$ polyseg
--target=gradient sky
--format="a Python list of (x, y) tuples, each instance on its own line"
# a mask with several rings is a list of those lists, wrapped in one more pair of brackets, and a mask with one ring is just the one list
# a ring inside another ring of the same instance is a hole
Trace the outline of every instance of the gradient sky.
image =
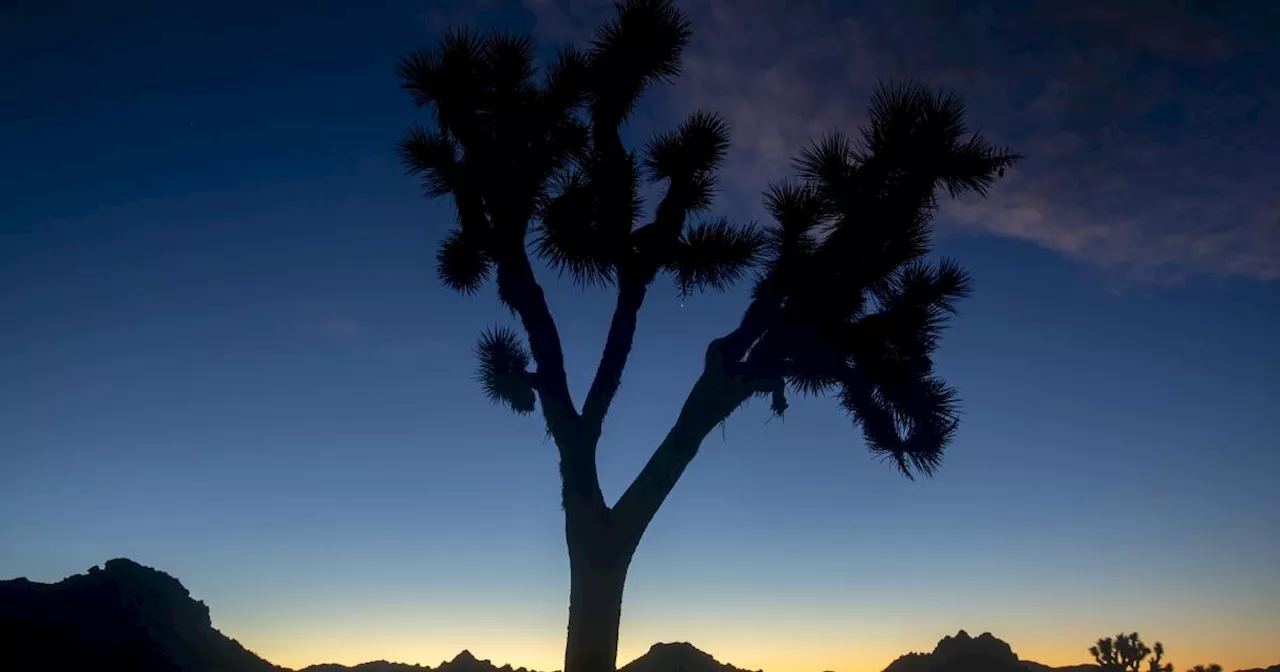
[[(797, 400), (783, 423), (755, 403), (713, 435), (653, 524), (629, 573), (619, 660), (628, 661), (656, 641), (689, 641), (729, 663), (770, 672), (876, 672), (904, 651), (925, 650), (956, 629), (998, 634), (1023, 657), (1051, 664), (1085, 662), (1090, 641), (1125, 628), (1164, 642), (1178, 670), (1213, 661), (1230, 669), (1280, 663), (1280, 454), (1276, 436), (1280, 367), (1280, 5), (1268, 2), (798, 2), (698, 0), (685, 4), (696, 27), (683, 79), (650, 95), (627, 131), (638, 139), (698, 107), (721, 111), (736, 131), (718, 211), (741, 219), (759, 215), (758, 192), (808, 138), (832, 127), (854, 128), (876, 79), (909, 76), (955, 89), (969, 101), (974, 124), (1028, 156), (987, 201), (949, 202), (940, 217), (938, 248), (971, 268), (977, 288), (943, 343), (939, 366), (964, 395), (965, 424), (936, 479), (910, 483), (873, 459), (833, 402)], [(471, 346), (483, 327), (509, 320), (490, 292), (470, 300), (441, 289), (433, 271), (434, 245), (452, 221), (446, 203), (428, 202), (395, 161), (393, 143), (417, 114), (393, 77), (394, 59), (459, 21), (531, 30), (548, 42), (580, 38), (610, 8), (594, 0), (499, 2), (81, 2), (22, 0), (0, 4), (0, 440), (0, 576), (52, 581), (122, 555), (173, 574), (210, 607), (216, 625), (268, 659), (289, 666), (386, 658), (434, 665), (467, 647), (481, 657), (550, 670), (561, 666), (568, 583), (554, 453), (536, 417), (519, 418), (487, 404), (472, 380)], [(661, 285), (647, 304), (636, 350), (601, 446), (603, 488), (616, 498), (664, 433), (697, 370), (707, 340), (728, 330), (745, 304), (742, 291), (680, 299)], [(582, 294), (544, 274), (580, 399), (605, 332), (607, 294)]]

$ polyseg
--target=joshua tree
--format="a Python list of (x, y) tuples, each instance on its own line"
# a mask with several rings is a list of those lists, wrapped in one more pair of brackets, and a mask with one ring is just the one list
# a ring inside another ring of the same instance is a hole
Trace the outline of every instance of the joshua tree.
[(1109, 637), (1100, 639), (1088, 650), (1098, 664), (1106, 672), (1141, 672), (1141, 664), (1154, 652), (1153, 657), (1148, 660), (1148, 672), (1172, 672), (1172, 664), (1162, 662), (1164, 651), (1161, 642), (1156, 642), (1152, 648), (1147, 647), (1141, 640), (1137, 632), (1127, 634), (1121, 633), (1113, 638)]
[[(880, 87), (872, 97), (870, 123), (856, 138), (830, 133), (798, 156), (798, 178), (777, 183), (764, 196), (773, 226), (741, 225), (700, 217), (711, 205), (717, 170), (729, 145), (729, 128), (716, 114), (701, 111), (637, 149), (625, 147), (618, 132), (648, 86), (677, 75), (690, 24), (669, 0), (626, 0), (585, 48), (562, 48), (538, 74), (533, 43), (527, 36), (448, 31), (437, 46), (403, 58), (397, 71), (416, 104), (433, 112), (431, 123), (410, 129), (399, 149), (410, 172), (421, 176), (430, 197), (451, 196), (458, 225), (441, 243), (436, 266), (444, 284), (469, 295), (491, 280), (524, 331), (494, 327), (478, 339), (479, 379), (488, 398), (523, 415), (538, 410), (558, 450), (571, 586), (565, 672), (614, 671), (622, 596), (627, 569), (642, 535), (709, 432), (753, 396), (765, 396), (776, 414), (785, 412), (788, 393), (834, 395), (861, 426), (868, 448), (889, 458), (905, 476), (932, 473), (957, 425), (956, 395), (933, 371), (931, 355), (946, 319), (969, 288), (967, 276), (955, 262), (925, 263), (936, 191), (982, 193), (1017, 158), (966, 129), (960, 100), (913, 84)], [(598, 481), (595, 450), (633, 343), (639, 309), (658, 275), (671, 275), (682, 292), (723, 288), (754, 271), (756, 287), (737, 327), (707, 345), (703, 368), (666, 437), (615, 504), (606, 503)], [(570, 395), (558, 332), (530, 260), (530, 249), (548, 265), (582, 283), (616, 288), (616, 304), (593, 382), (579, 408)], [(665, 187), (649, 221), (642, 223), (641, 180)]]

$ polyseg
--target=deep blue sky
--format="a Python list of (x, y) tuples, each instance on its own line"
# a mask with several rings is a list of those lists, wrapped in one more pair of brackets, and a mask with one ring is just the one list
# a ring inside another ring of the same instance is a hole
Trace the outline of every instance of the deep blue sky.
[[(751, 406), (712, 436), (652, 527), (630, 572), (620, 658), (629, 660), (655, 641), (687, 640), (733, 664), (777, 672), (870, 672), (959, 628), (997, 633), (1022, 656), (1056, 664), (1084, 661), (1091, 640), (1124, 628), (1163, 640), (1177, 666), (1216, 661), (1230, 669), (1280, 662), (1280, 462), (1274, 419), (1280, 404), (1280, 109), (1277, 11), (1264, 2), (838, 3), (697, 0), (685, 79), (649, 97), (628, 129), (637, 139), (700, 106), (722, 112), (736, 131), (719, 211), (740, 218), (758, 216), (758, 188), (784, 174), (793, 151), (818, 131), (857, 124), (875, 79), (909, 76), (954, 88), (970, 101), (974, 123), (1029, 157), (987, 200), (949, 203), (940, 217), (939, 249), (972, 269), (977, 290), (944, 342), (940, 367), (965, 396), (963, 429), (937, 478), (910, 484), (873, 459), (833, 403), (800, 399), (782, 423)], [(59, 2), (8, 2), (0, 11), (0, 448), (0, 574), (52, 581), (122, 555), (173, 573), (212, 608), (215, 624), (270, 660), (287, 665), (387, 658), (434, 664), (466, 647), (484, 657), (552, 670), (560, 665), (567, 589), (554, 452), (538, 423), (487, 405), (472, 379), (471, 345), (483, 327), (509, 319), (489, 292), (469, 300), (438, 287), (433, 246), (452, 221), (447, 204), (427, 202), (391, 150), (416, 113), (393, 76), (394, 60), (456, 20), (531, 30), (547, 41), (580, 38), (609, 7), (589, 0), (463, 6), (428, 2)], [(744, 304), (742, 292), (679, 299), (661, 287), (646, 306), (638, 344), (603, 440), (601, 466), (608, 496), (620, 493), (672, 420), (709, 339), (728, 330)], [(582, 294), (544, 274), (580, 398), (606, 328), (608, 295)]]

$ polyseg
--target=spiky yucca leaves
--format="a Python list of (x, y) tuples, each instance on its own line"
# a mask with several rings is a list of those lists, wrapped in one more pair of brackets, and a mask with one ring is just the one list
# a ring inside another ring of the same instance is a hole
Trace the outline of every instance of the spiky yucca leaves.
[(572, 169), (557, 177), (555, 197), (546, 200), (539, 212), (540, 219), (534, 235), (534, 247), (539, 256), (553, 269), (569, 275), (576, 283), (586, 286), (612, 283), (618, 265), (625, 256), (630, 225), (639, 207), (638, 196), (631, 194), (626, 202), (626, 226), (608, 226), (601, 221), (597, 207), (599, 189), (588, 170)]
[[(411, 129), (399, 148), (410, 171), (421, 175), (429, 195), (453, 195), (460, 226), (441, 244), (436, 267), (448, 287), (472, 293), (508, 261), (523, 261), (525, 237), (532, 232), (535, 251), (550, 265), (584, 284), (619, 284), (619, 306), (588, 406), (596, 423), (616, 388), (644, 291), (657, 272), (670, 272), (681, 291), (725, 288), (754, 268), (761, 271), (745, 321), (747, 337), (736, 356), (781, 410), (781, 383), (805, 393), (837, 392), (873, 450), (890, 457), (905, 474), (932, 472), (957, 425), (957, 396), (934, 372), (932, 354), (947, 318), (968, 290), (968, 277), (955, 263), (926, 264), (937, 189), (980, 194), (1018, 158), (968, 129), (960, 99), (912, 83), (876, 88), (868, 122), (855, 139), (836, 132), (822, 137), (797, 158), (799, 181), (778, 184), (765, 195), (776, 228), (734, 227), (721, 219), (688, 225), (689, 216), (708, 207), (730, 138), (724, 121), (711, 113), (695, 113), (674, 130), (657, 135), (638, 153), (623, 147), (617, 131), (649, 84), (676, 75), (690, 26), (670, 0), (626, 0), (586, 49), (562, 49), (539, 80), (527, 37), (448, 32), (437, 48), (404, 59), (399, 71), (418, 104), (433, 107), (435, 125)], [(638, 227), (641, 178), (667, 184), (653, 221)], [(499, 272), (499, 297), (510, 305), (521, 288), (503, 288)], [(539, 338), (529, 333), (537, 356)]]
[(565, 54), (540, 82), (534, 81), (533, 43), (528, 37), (494, 32), (481, 36), (465, 30), (448, 30), (437, 47), (412, 54), (399, 62), (398, 73), (416, 103), (433, 111), (433, 126), (414, 126), (398, 146), (408, 172), (421, 175), (429, 196), (452, 195), (459, 220), (459, 230), (446, 238), (438, 254), (437, 268), (446, 285), (462, 291), (474, 291), (487, 279), (500, 249), (522, 244), (529, 219), (549, 178), (586, 147), (588, 130), (573, 114), (583, 97), (581, 86), (585, 79), (573, 54)]
[[(715, 176), (729, 145), (729, 127), (718, 115), (697, 111), (674, 130), (657, 135), (646, 144), (642, 161), (635, 153), (594, 143), (588, 156), (557, 178), (555, 193), (540, 209), (540, 222), (535, 236), (536, 252), (554, 268), (566, 272), (582, 285), (613, 284), (620, 269), (630, 264), (643, 284), (658, 270), (667, 269), (685, 291), (704, 286), (722, 288), (727, 280), (739, 278), (757, 259), (758, 244), (745, 253), (706, 261), (704, 267), (716, 266), (721, 273), (713, 283), (703, 273), (694, 273), (691, 252), (702, 248), (711, 253), (742, 248), (743, 242), (759, 238), (753, 225), (741, 231), (726, 224), (684, 228), (688, 215), (708, 209), (714, 194)], [(665, 182), (668, 190), (658, 205), (655, 221), (634, 229), (642, 204), (639, 196), (641, 172), (652, 182)], [(690, 249), (685, 243), (694, 239), (707, 247)], [(593, 125), (594, 134), (607, 134)], [(699, 278), (688, 285), (691, 274)], [(729, 268), (736, 259), (736, 269)]]
[[(625, 0), (585, 49), (561, 48), (540, 77), (534, 63), (534, 45), (526, 36), (449, 30), (436, 47), (415, 53), (400, 62), (398, 72), (415, 103), (432, 111), (431, 123), (412, 127), (398, 147), (408, 171), (420, 176), (429, 197), (452, 196), (459, 226), (444, 238), (435, 259), (438, 273), (446, 285), (465, 294), (475, 292), (498, 272), (500, 298), (524, 318), (529, 306), (516, 306), (534, 281), (527, 273), (503, 287), (501, 268), (513, 264), (522, 267), (526, 237), (532, 233), (533, 250), (550, 266), (584, 285), (616, 283), (626, 273), (629, 298), (639, 298), (658, 272), (670, 272), (683, 292), (704, 288), (725, 288), (759, 261), (765, 238), (756, 227), (735, 228), (722, 221), (686, 226), (688, 215), (707, 209), (714, 193), (715, 175), (729, 144), (729, 129), (722, 119), (708, 112), (695, 113), (674, 130), (657, 135), (638, 152), (623, 147), (618, 130), (648, 86), (679, 74), (681, 52), (689, 38), (689, 23), (671, 0)], [(643, 204), (639, 195), (642, 178), (668, 185), (652, 222), (636, 228)], [(542, 338), (529, 334), (535, 358)]]
[(681, 197), (687, 200), (687, 208), (692, 211), (701, 210), (710, 205), (714, 183), (714, 172), (721, 164), (729, 145), (729, 128), (722, 118), (712, 113), (701, 111), (692, 115), (675, 130), (660, 134), (648, 142), (644, 164), (653, 182), (667, 180), (672, 184), (688, 191)]
[[(694, 115), (676, 131), (657, 136), (647, 149), (661, 146), (670, 152), (664, 165), (670, 174), (656, 175), (651, 152), (643, 159), (622, 145), (618, 131), (645, 90), (654, 83), (679, 74), (680, 55), (689, 37), (689, 23), (671, 0), (630, 0), (618, 4), (619, 14), (600, 28), (581, 60), (586, 85), (584, 99), (590, 132), (588, 147), (557, 178), (540, 205), (535, 242), (537, 253), (555, 269), (568, 273), (579, 285), (614, 284), (622, 267), (634, 266), (642, 283), (669, 260), (685, 216), (709, 205), (713, 180), (711, 173), (719, 162), (728, 143), (728, 129), (719, 118), (705, 113)], [(641, 210), (640, 181), (646, 170), (652, 180), (669, 180), (666, 217), (677, 222), (661, 249), (644, 245), (646, 234), (634, 230)], [(637, 260), (637, 249), (646, 257)]]
[(599, 124), (615, 126), (625, 120), (647, 87), (657, 81), (673, 78), (680, 73), (682, 52), (691, 34), (689, 21), (671, 0), (628, 0), (618, 3), (618, 15), (600, 27), (591, 45), (591, 112)]
[(529, 372), (530, 357), (516, 332), (506, 327), (496, 327), (485, 331), (480, 337), (475, 349), (475, 354), (479, 362), (477, 377), (487, 398), (494, 403), (505, 404), (518, 413), (525, 414), (533, 411), (535, 400)]
[[(499, 258), (493, 247), (524, 236), (532, 218), (537, 252), (550, 264), (586, 284), (612, 281), (632, 247), (628, 242), (640, 211), (641, 159), (621, 146), (616, 133), (648, 86), (679, 73), (681, 52), (689, 37), (689, 22), (670, 0), (628, 0), (619, 4), (619, 14), (601, 28), (587, 49), (564, 48), (555, 56), (540, 81), (535, 75), (533, 44), (527, 37), (496, 32), (483, 35), (464, 30), (447, 31), (436, 48), (415, 53), (399, 62), (398, 73), (417, 105), (433, 110), (434, 125), (413, 127), (398, 147), (408, 171), (421, 176), (429, 196), (453, 195), (464, 234), (449, 239), (437, 265), (449, 286), (468, 291), (482, 285), (492, 267), (477, 260)], [(725, 122), (710, 113), (697, 113), (672, 132), (659, 135), (647, 146), (643, 169), (652, 180), (667, 180), (679, 197), (671, 199), (678, 216), (705, 208), (710, 203), (714, 172), (729, 142)]]
[(492, 260), (489, 255), (484, 241), (477, 238), (484, 232), (478, 232), (473, 227), (460, 229), (450, 232), (442, 242), (437, 252), (436, 259), (437, 272), (446, 286), (464, 294), (474, 294), (488, 278), (492, 267)]
[(777, 184), (766, 193), (765, 207), (779, 224), (768, 236), (764, 270), (756, 286), (750, 316), (768, 315), (758, 321), (745, 365), (757, 376), (781, 376), (791, 388), (802, 393), (835, 393), (861, 429), (870, 450), (891, 459), (904, 475), (932, 474), (958, 423), (958, 403), (955, 391), (935, 375), (932, 356), (945, 322), (969, 291), (969, 276), (955, 262), (926, 263), (938, 187), (956, 195), (971, 191), (981, 193), (1018, 158), (967, 129), (960, 99), (911, 84), (878, 87), (872, 99), (870, 120), (857, 141), (837, 132), (826, 135), (802, 152), (796, 162), (801, 182)]
[(745, 226), (733, 226), (728, 220), (722, 218), (692, 225), (679, 238), (674, 254), (665, 266), (673, 276), (682, 295), (686, 295), (697, 289), (724, 290), (733, 285), (761, 261), (768, 239), (762, 229), (753, 223)]

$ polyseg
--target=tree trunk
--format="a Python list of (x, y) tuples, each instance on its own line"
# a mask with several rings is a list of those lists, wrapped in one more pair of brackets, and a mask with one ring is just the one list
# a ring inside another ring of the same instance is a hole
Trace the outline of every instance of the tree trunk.
[[(595, 469), (594, 450), (562, 450), (561, 467), (567, 542), (571, 573), (570, 609), (564, 672), (615, 672), (623, 591), (630, 561), (653, 516), (697, 452), (701, 441), (716, 423), (722, 421), (748, 397), (752, 389), (725, 377), (722, 364), (716, 375), (704, 371), (686, 401), (673, 427), (640, 473), (612, 509), (604, 505)], [(709, 346), (708, 361), (719, 354), (719, 345)]]
[(575, 534), (570, 531), (569, 548), (571, 575), (571, 587), (568, 628), (564, 672), (615, 672), (623, 591), (631, 553), (622, 551), (618, 544), (600, 530)]

